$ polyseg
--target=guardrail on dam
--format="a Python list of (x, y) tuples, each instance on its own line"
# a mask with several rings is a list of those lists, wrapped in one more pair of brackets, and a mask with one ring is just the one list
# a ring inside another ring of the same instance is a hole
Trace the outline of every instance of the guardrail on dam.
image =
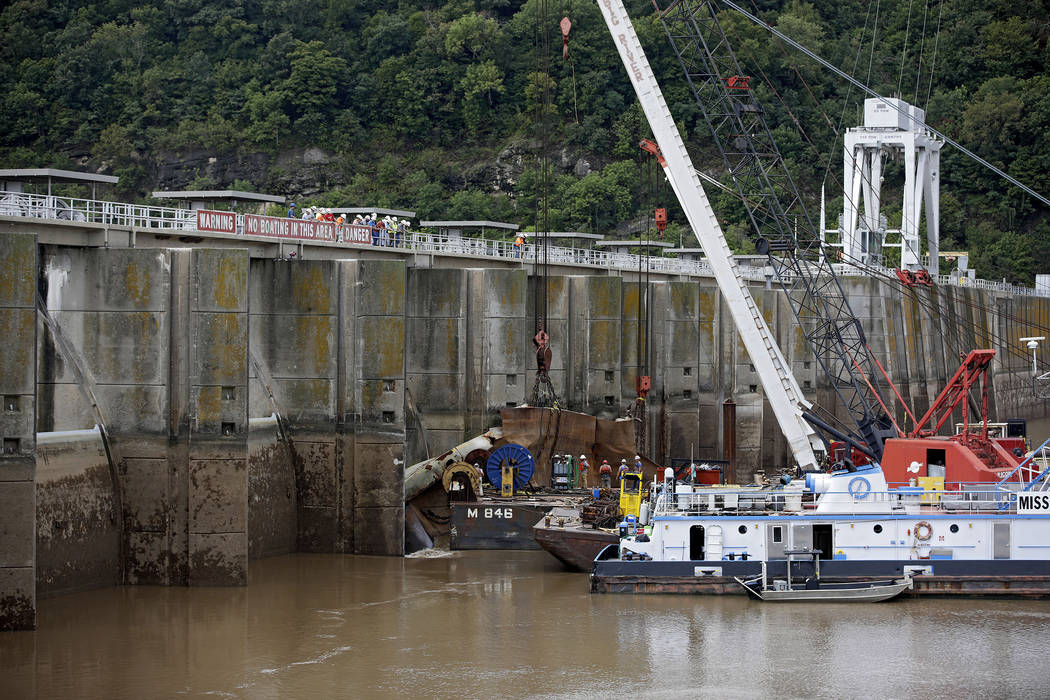
[[(0, 359), (3, 447), (0, 470), (0, 626), (20, 629), (34, 625), (36, 597), (113, 584), (244, 585), (249, 559), (293, 551), (400, 554), (404, 546), (403, 466), (462, 441), (498, 422), (498, 408), (522, 402), (534, 380), (532, 344), (537, 281), (529, 266), (412, 267), (410, 260), (375, 257), (284, 261), (228, 243), (187, 248), (178, 240), (152, 242), (157, 247), (111, 248), (60, 244), (42, 233), (0, 233), (0, 324), (6, 343)], [(721, 403), (730, 397), (737, 403), (737, 479), (786, 463), (786, 447), (763, 401), (759, 383), (710, 279), (669, 276), (650, 283), (650, 394), (648, 445), (656, 462), (673, 456), (722, 457)], [(989, 290), (946, 288), (905, 290), (860, 277), (844, 281), (853, 307), (866, 323), (869, 341), (916, 409), (925, 409), (958, 364), (954, 345), (984, 345), (982, 333), (1010, 340), (1023, 337), (1031, 325), (1050, 326), (1050, 300)], [(617, 418), (633, 400), (637, 370), (639, 283), (626, 277), (564, 267), (547, 280), (549, 326), (554, 352), (553, 382), (567, 409)], [(755, 295), (808, 397), (829, 407), (831, 389), (817, 375), (783, 294), (756, 283)], [(1030, 392), (1030, 360), (997, 349), (992, 402), (999, 416), (1038, 417), (1045, 408)], [(973, 326), (960, 327), (954, 315), (966, 317)]]

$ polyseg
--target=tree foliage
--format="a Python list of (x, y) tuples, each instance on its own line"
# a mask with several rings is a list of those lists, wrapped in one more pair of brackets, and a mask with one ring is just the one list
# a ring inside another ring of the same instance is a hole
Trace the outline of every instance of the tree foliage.
[[(594, 0), (566, 0), (554, 10), (539, 0), (106, 0), (12, 0), (0, 7), (0, 66), (7, 80), (0, 96), (0, 157), (6, 166), (83, 164), (122, 176), (120, 196), (141, 199), (153, 188), (161, 163), (200, 149), (233, 159), (264, 153), (272, 164), (254, 187), (300, 196), (302, 184), (288, 168), (286, 154), (317, 146), (332, 154), (332, 167), (317, 199), (348, 204), (390, 202), (435, 218), (506, 218), (535, 227), (541, 192), (541, 147), (549, 148), (547, 224), (554, 230), (638, 230), (655, 205), (669, 206), (676, 233), (685, 223), (671, 192), (636, 145), (650, 133)], [(928, 122), (1046, 196), (1050, 189), (1050, 59), (1045, 2), (946, 0), (942, 3), (882, 3), (876, 28), (869, 0), (818, 3), (801, 0), (761, 0), (760, 17), (879, 91), (926, 108)], [(822, 182), (829, 193), (829, 214), (841, 203), (841, 133), (862, 118), (862, 94), (727, 9), (719, 15), (803, 196), (814, 213)], [(1050, 272), (1050, 212), (1042, 205), (948, 146), (941, 161), (943, 247), (968, 248), (979, 275), (1030, 283), (1036, 273)], [(628, 9), (696, 165), (716, 177), (724, 176), (707, 128), (650, 2), (627, 0)], [(730, 197), (712, 193), (715, 210), (738, 250), (751, 249), (744, 210)], [(899, 166), (889, 163), (882, 196), (891, 219), (904, 182)], [(568, 60), (562, 60), (559, 21), (564, 13), (572, 19)]]

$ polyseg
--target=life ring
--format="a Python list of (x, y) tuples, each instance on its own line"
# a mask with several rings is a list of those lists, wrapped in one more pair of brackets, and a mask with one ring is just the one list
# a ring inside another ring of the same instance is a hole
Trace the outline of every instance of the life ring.
[(930, 539), (932, 535), (932, 525), (927, 521), (920, 521), (915, 526), (915, 530), (914, 530), (916, 539), (920, 541), (926, 541)]
[(853, 478), (848, 485), (848, 491), (852, 497), (858, 500), (862, 500), (867, 497), (871, 490), (871, 484), (866, 478), (858, 476)]

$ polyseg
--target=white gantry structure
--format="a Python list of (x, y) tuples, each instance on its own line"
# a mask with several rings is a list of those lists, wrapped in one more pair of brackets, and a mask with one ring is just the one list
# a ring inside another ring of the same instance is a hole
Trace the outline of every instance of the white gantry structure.
[[(871, 98), (865, 100), (864, 126), (848, 129), (844, 139), (844, 204), (839, 233), (845, 259), (878, 265), (883, 264), (882, 249), (899, 244), (886, 244), (887, 233), (900, 234), (901, 268), (913, 271), (925, 269), (934, 277), (938, 274), (939, 226), (939, 155), (943, 142), (925, 127), (925, 111), (898, 99)], [(881, 210), (881, 189), (884, 160), (888, 157), (902, 157), (905, 178), (902, 214), (899, 229), (890, 229)], [(920, 243), (920, 222), (925, 204), (927, 251), (925, 265)]]

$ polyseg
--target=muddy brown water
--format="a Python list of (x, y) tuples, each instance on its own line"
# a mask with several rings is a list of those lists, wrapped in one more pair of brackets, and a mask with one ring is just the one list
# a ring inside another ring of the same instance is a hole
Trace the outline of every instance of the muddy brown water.
[(763, 605), (738, 597), (591, 595), (586, 575), (566, 572), (544, 551), (522, 552), (462, 552), (444, 558), (406, 559), (325, 555), (292, 555), (252, 562), (248, 588), (113, 587), (40, 601), (37, 631), (0, 634), (0, 695), (6, 698), (150, 698), (183, 697), (280, 698), (457, 697), (677, 698), (702, 697), (1045, 697), (1050, 683), (1044, 651), (1050, 628), (1050, 602), (1007, 600), (908, 600), (870, 605)]

